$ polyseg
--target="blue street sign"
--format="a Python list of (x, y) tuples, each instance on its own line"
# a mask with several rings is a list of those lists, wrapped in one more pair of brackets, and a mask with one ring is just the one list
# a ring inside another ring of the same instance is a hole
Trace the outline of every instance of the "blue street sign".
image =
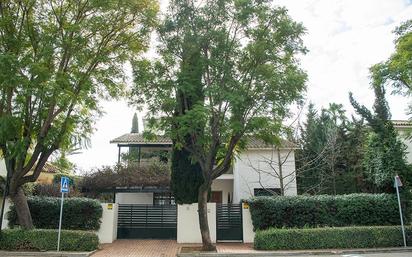
[(63, 193), (69, 193), (69, 178), (67, 177), (61, 177), (61, 183), (60, 192)]

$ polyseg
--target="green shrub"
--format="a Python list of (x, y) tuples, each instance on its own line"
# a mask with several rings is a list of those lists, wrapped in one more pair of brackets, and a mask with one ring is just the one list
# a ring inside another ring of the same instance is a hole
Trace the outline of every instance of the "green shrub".
[[(39, 251), (56, 250), (57, 246), (58, 230), (31, 230), (9, 229), (3, 231), (0, 235), (0, 250), (19, 251)], [(99, 243), (97, 235), (95, 233), (86, 231), (80, 231), (62, 230), (61, 234), (60, 249), (63, 251), (92, 251), (97, 249)]]
[[(315, 196), (296, 196), (274, 197), (257, 197), (249, 200), (251, 214), (254, 228), (262, 230), (273, 227), (275, 228), (328, 227), (390, 225), (398, 225), (400, 222), (397, 201), (395, 196), (387, 194), (351, 194), (336, 196), (325, 195)], [(403, 213), (407, 213), (406, 209)]]
[[(100, 226), (100, 220), (102, 216), (102, 208), (100, 202), (96, 200), (85, 198), (68, 198), (64, 200), (63, 211), (62, 228), (72, 230), (98, 230)], [(34, 226), (39, 229), (53, 229), (58, 228), (60, 209), (60, 198), (54, 197), (29, 197), (28, 200), (29, 207), (32, 217)], [(11, 227), (18, 225), (17, 214), (14, 206), (11, 206), (10, 210), (7, 215), (8, 220)]]
[[(400, 227), (396, 226), (376, 226), (374, 227), (350, 227), (328, 228), (291, 229), (277, 229), (273, 228), (266, 230), (258, 230), (255, 235), (254, 244), (255, 249), (264, 250), (291, 250), (314, 249), (332, 249), (355, 248), (399, 247), (403, 245), (403, 240)], [(407, 231), (410, 241), (412, 238), (412, 227), (408, 227)]]
[(76, 182), (75, 180), (76, 180), (75, 176), (73, 176), (63, 173), (58, 173), (53, 176), (53, 184), (55, 184), (60, 185), (61, 181), (61, 177), (65, 177), (69, 178), (69, 185), (71, 186), (75, 186)]

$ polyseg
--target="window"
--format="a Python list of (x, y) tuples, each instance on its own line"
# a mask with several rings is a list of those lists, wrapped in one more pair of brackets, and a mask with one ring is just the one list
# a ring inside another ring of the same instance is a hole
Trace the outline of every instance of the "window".
[(254, 196), (269, 196), (280, 195), (281, 193), (281, 192), (280, 188), (254, 188)]
[(153, 204), (156, 205), (175, 205), (175, 201), (174, 198), (170, 192), (162, 192), (160, 193), (154, 193), (153, 198)]

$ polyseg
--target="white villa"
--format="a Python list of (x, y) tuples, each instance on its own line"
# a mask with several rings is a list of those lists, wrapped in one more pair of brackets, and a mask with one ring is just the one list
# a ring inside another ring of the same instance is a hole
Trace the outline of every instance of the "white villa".
[[(267, 144), (261, 140), (252, 137), (248, 142), (246, 150), (240, 154), (229, 171), (216, 179), (212, 185), (211, 202), (227, 204), (234, 203), (240, 203), (242, 199), (247, 199), (256, 195), (268, 195), (276, 193), (280, 194), (280, 178), (282, 178), (285, 195), (297, 195), (295, 168), (295, 161), (294, 152), (297, 146), (289, 141), (284, 140), (279, 148)], [(148, 188), (141, 187), (128, 189), (122, 188), (116, 191), (115, 202), (121, 204), (153, 204), (159, 202), (158, 199), (165, 200), (165, 197), (170, 196), (168, 188)], [(119, 159), (122, 148), (135, 147), (139, 149), (145, 149), (170, 150), (172, 146), (172, 141), (166, 137), (160, 136), (154, 141), (145, 140), (141, 134), (137, 133), (129, 133), (109, 141), (113, 144), (117, 144), (119, 148)], [(282, 174), (279, 174), (279, 159), (280, 159)], [(281, 153), (278, 157), (278, 149)]]

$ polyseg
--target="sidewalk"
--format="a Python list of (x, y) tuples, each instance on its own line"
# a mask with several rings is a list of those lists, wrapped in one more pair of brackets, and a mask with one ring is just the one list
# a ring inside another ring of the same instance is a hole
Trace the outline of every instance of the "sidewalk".
[[(183, 257), (230, 257), (234, 256), (247, 257), (255, 257), (296, 256), (308, 256), (312, 255), (314, 256), (339, 255), (337, 256), (346, 255), (352, 255), (355, 257), (359, 254), (377, 254), (381, 253), (385, 255), (382, 256), (394, 256), (393, 254), (397, 253), (401, 254), (400, 257), (407, 256), (412, 257), (412, 247), (386, 248), (364, 249), (342, 249), (308, 250), (275, 251), (265, 251), (257, 250), (253, 249), (253, 245), (249, 244), (231, 243), (221, 243), (217, 245), (217, 253), (180, 253), (176, 256)], [(405, 253), (407, 255), (402, 255)]]

